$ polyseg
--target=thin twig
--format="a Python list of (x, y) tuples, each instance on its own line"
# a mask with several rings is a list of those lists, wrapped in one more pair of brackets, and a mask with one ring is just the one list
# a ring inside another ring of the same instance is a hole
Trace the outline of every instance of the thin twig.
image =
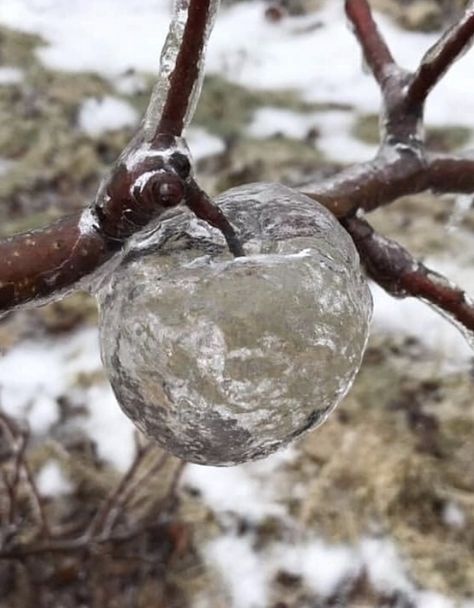
[[(154, 512), (159, 513), (168, 511), (168, 512), (172, 510), (176, 502), (178, 486), (183, 472), (186, 465), (186, 461), (180, 461), (178, 465), (173, 473), (173, 477), (168, 491), (164, 497), (161, 497), (154, 502), (150, 508), (150, 512)], [(141, 506), (146, 499), (143, 497), (134, 503), (134, 508), (136, 509)]]
[(356, 36), (362, 47), (366, 63), (370, 68), (375, 78), (383, 90), (387, 82), (387, 78), (395, 72), (398, 71), (398, 67), (394, 60), (390, 50), (379, 30), (372, 16), (371, 10), (367, 0), (346, 0), (345, 7), (346, 13), (354, 28)]
[(31, 504), (35, 513), (37, 521), (40, 527), (40, 535), (50, 536), (50, 528), (46, 512), (35, 480), (27, 459), (26, 454), (29, 438), (29, 431), (16, 423), (8, 416), (0, 411), (0, 424), (7, 435), (11, 446), (12, 454), (15, 454), (14, 472), (10, 480), (5, 470), (4, 472), (4, 481), (9, 497), (9, 523), (14, 524), (17, 512), (17, 500), (20, 483), (22, 479), (22, 473), (30, 499)]
[(133, 527), (129, 527), (125, 530), (107, 537), (92, 537), (88, 534), (81, 535), (80, 537), (73, 539), (51, 539), (47, 541), (38, 543), (20, 544), (5, 548), (0, 550), (0, 559), (22, 559), (27, 556), (38, 555), (49, 553), (65, 553), (81, 551), (92, 553), (99, 545), (124, 543), (145, 532), (151, 526), (157, 524), (148, 522), (146, 525), (140, 524)]
[(189, 109), (189, 105), (193, 97), (194, 89), (198, 82), (201, 69), (202, 55), (206, 42), (212, 4), (212, 0), (189, 0), (188, 15), (182, 42), (173, 72), (170, 77), (170, 86), (155, 137), (164, 133), (181, 136)]
[(110, 514), (120, 502), (120, 498), (134, 478), (141, 464), (151, 449), (151, 444), (142, 449), (138, 449), (134, 459), (127, 471), (122, 477), (115, 490), (110, 493), (110, 494), (96, 514), (89, 527), (86, 535), (90, 537), (100, 536), (104, 530), (105, 524)]
[(236, 257), (240, 257), (246, 255), (238, 237), (233, 227), (227, 219), (225, 215), (219, 207), (215, 205), (208, 195), (193, 181), (190, 183), (187, 194), (186, 204), (194, 213), (199, 218), (203, 219), (212, 226), (220, 230), (224, 237), (231, 253)]
[(413, 78), (408, 87), (406, 102), (408, 107), (415, 107), (423, 104), (432, 89), (441, 79), (450, 67), (462, 54), (471, 42), (474, 35), (474, 3), (472, 2), (466, 10), (463, 17), (446, 32), (435, 45), (430, 48), (423, 58)]
[(51, 530), (45, 507), (33, 474), (26, 458), (23, 463), (23, 468), (25, 475), (26, 481), (28, 485), (31, 499), (36, 515), (38, 522), (40, 525), (40, 535), (48, 537), (51, 535)]
[(7, 435), (9, 443), (11, 447), (11, 452), (14, 457), (12, 474), (9, 476), (6, 470), (3, 473), (4, 484), (7, 490), (8, 500), (8, 511), (7, 520), (9, 525), (13, 526), (16, 520), (18, 503), (18, 494), (22, 470), (28, 438), (27, 432), (22, 430), (16, 423), (7, 416), (0, 412), (0, 423), (3, 428), (4, 433)]
[(455, 321), (474, 333), (474, 303), (463, 290), (450, 282), (443, 276), (431, 270), (420, 262), (414, 259), (408, 251), (396, 242), (375, 232), (368, 222), (361, 218), (352, 217), (341, 220), (343, 225), (352, 237), (357, 248), (362, 261), (370, 277), (392, 295), (403, 298), (409, 296), (420, 298), (428, 302), (451, 317)]
[(144, 474), (138, 476), (124, 487), (122, 492), (117, 498), (113, 507), (109, 511), (104, 521), (101, 534), (104, 536), (110, 535), (115, 526), (120, 515), (125, 509), (130, 500), (136, 491), (141, 487), (146, 487), (148, 480), (159, 472), (163, 468), (169, 457), (167, 453), (161, 454)]

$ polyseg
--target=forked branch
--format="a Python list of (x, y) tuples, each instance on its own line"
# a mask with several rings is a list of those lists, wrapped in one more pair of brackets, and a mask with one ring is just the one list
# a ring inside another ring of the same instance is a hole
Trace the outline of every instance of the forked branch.
[[(0, 470), (0, 522), (3, 533), (0, 537), (0, 560), (23, 560), (27, 557), (40, 556), (57, 553), (74, 553), (93, 554), (101, 544), (111, 547), (118, 546), (140, 536), (144, 538), (155, 530), (158, 524), (170, 522), (177, 498), (177, 488), (185, 463), (178, 463), (170, 468), (172, 478), (166, 481), (166, 491), (160, 495), (159, 502), (153, 495), (144, 496), (138, 491), (147, 487), (151, 480), (157, 478), (169, 459), (168, 455), (157, 450), (153, 446), (137, 447), (136, 456), (116, 487), (105, 500), (89, 523), (71, 527), (52, 526), (54, 517), (45, 507), (30, 464), (29, 443), (29, 434), (27, 429), (21, 426), (0, 409), (0, 440), (2, 447)], [(143, 502), (137, 507), (139, 500), (134, 498), (137, 493)], [(151, 462), (148, 466), (144, 466), (148, 457)], [(25, 496), (28, 500), (28, 509), (25, 508)], [(26, 535), (25, 526), (30, 526)], [(131, 507), (127, 513), (127, 506)]]
[(435, 45), (429, 49), (423, 58), (408, 88), (407, 95), (407, 105), (412, 107), (422, 105), (426, 100), (430, 92), (456, 60), (464, 53), (471, 43), (474, 31), (474, 3), (471, 2), (461, 19), (449, 29)]
[[(175, 15), (163, 54), (159, 77), (142, 128), (116, 164), (91, 207), (83, 213), (39, 230), (0, 241), (0, 311), (7, 311), (30, 302), (41, 303), (79, 285), (107, 262), (112, 263), (130, 236), (158, 220), (167, 208), (184, 203), (197, 215), (222, 231), (234, 256), (244, 253), (233, 227), (193, 178), (186, 145), (181, 136), (192, 115), (199, 92), (205, 48), (219, 0), (175, 0)], [(463, 17), (428, 52), (413, 75), (399, 67), (374, 20), (367, 0), (346, 0), (345, 7), (366, 61), (381, 89), (383, 101), (381, 143), (375, 158), (342, 171), (333, 178), (317, 183), (305, 193), (327, 206), (348, 229), (372, 278), (389, 291), (399, 296), (411, 295), (429, 301), (468, 329), (473, 330), (474, 306), (463, 292), (412, 259), (408, 252), (395, 243), (375, 234), (356, 214), (359, 210), (369, 212), (402, 196), (429, 190), (438, 193), (474, 193), (474, 154), (440, 155), (426, 149), (423, 128), (424, 104), (431, 90), (453, 63), (468, 47), (474, 35), (474, 4), (470, 4)]]

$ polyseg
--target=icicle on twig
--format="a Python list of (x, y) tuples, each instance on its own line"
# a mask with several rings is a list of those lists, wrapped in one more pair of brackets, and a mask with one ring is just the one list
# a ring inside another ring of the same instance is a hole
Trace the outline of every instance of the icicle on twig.
[(199, 2), (187, 0), (175, 0), (173, 15), (169, 31), (161, 56), (159, 74), (145, 117), (143, 127), (146, 141), (152, 141), (159, 132), (179, 136), (192, 119), (200, 94), (203, 78), (205, 51), (215, 20), (220, 0), (203, 0)]

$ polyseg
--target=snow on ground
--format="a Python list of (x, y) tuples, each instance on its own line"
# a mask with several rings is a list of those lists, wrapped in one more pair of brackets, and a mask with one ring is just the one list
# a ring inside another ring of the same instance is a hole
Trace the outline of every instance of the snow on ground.
[(60, 494), (65, 494), (71, 491), (73, 487), (65, 476), (61, 467), (57, 462), (51, 461), (42, 467), (37, 476), (37, 486), (40, 493), (43, 497), (56, 496)]
[(211, 568), (215, 569), (224, 584), (232, 603), (232, 608), (263, 608), (269, 605), (269, 582), (265, 566), (268, 565), (253, 551), (251, 538), (246, 537), (240, 538), (233, 535), (223, 535), (207, 545), (205, 551), (207, 560)]
[(89, 98), (84, 101), (79, 111), (78, 123), (80, 129), (90, 136), (97, 137), (108, 131), (116, 130), (137, 125), (139, 121), (139, 116), (135, 109), (128, 103), (120, 99), (109, 96), (99, 99), (93, 98)]
[(224, 151), (225, 145), (222, 139), (209, 133), (205, 129), (192, 127), (187, 131), (187, 141), (195, 161), (198, 161), (204, 158), (218, 154)]
[[(442, 595), (426, 589), (419, 589), (412, 581), (407, 567), (397, 547), (391, 539), (384, 537), (365, 537), (353, 544), (330, 544), (314, 535), (313, 531), (301, 530), (292, 530), (291, 542), (274, 542), (261, 549), (251, 533), (239, 534), (231, 529), (225, 529), (225, 521), (221, 515), (220, 525), (224, 527), (224, 532), (203, 547), (202, 552), (207, 564), (220, 578), (233, 608), (265, 608), (270, 605), (273, 582), (280, 571), (300, 577), (306, 588), (322, 600), (326, 600), (335, 594), (342, 584), (349, 583), (365, 572), (372, 587), (381, 593), (397, 596), (416, 608), (474, 608), (469, 601), (457, 603)], [(245, 465), (250, 474), (252, 465)]]
[(23, 75), (22, 71), (16, 68), (12, 67), (0, 67), (0, 86), (20, 83), (23, 79)]
[[(375, 112), (379, 106), (379, 93), (371, 77), (362, 75), (360, 53), (353, 37), (347, 28), (341, 2), (327, 2), (324, 9), (312, 16), (289, 18), (275, 24), (265, 20), (261, 2), (246, 2), (221, 10), (209, 47), (208, 71), (221, 74), (244, 85), (261, 88), (296, 88), (309, 100), (352, 104), (359, 112)], [(131, 69), (152, 73), (156, 71), (161, 47), (167, 31), (171, 2), (158, 0), (3, 0), (0, 7), (0, 22), (19, 29), (40, 33), (50, 44), (38, 51), (41, 58), (51, 67), (76, 71), (98, 71), (113, 78)], [(465, 93), (466, 76), (474, 72), (474, 53), (468, 53), (450, 72), (430, 98), (427, 110), (427, 122), (435, 124), (473, 124), (471, 99)], [(436, 39), (436, 35), (404, 31), (379, 14), (378, 22), (401, 65), (412, 70), (423, 54)]]
[(88, 406), (90, 415), (81, 422), (83, 428), (96, 440), (100, 455), (121, 470), (125, 470), (132, 459), (134, 451), (134, 427), (121, 411), (109, 386), (105, 381), (87, 388), (81, 388), (78, 384), (79, 375), (100, 374), (102, 369), (96, 328), (77, 331), (66, 339), (45, 340), (41, 342), (22, 342), (0, 358), (0, 381), (2, 406), (9, 415), (20, 418), (27, 418), (34, 434), (45, 435), (58, 420), (59, 415), (58, 398), (65, 394), (75, 400)]
[(210, 467), (190, 464), (186, 468), (183, 478), (183, 484), (199, 490), (205, 501), (215, 512), (226, 518), (230, 515), (245, 518), (255, 523), (262, 521), (269, 516), (283, 517), (286, 509), (278, 502), (276, 486), (265, 483), (283, 464), (290, 462), (296, 456), (292, 448), (288, 448), (262, 461), (229, 468)]
[(0, 157), (0, 177), (6, 174), (14, 166), (14, 162), (8, 159), (4, 159)]
[(466, 523), (466, 516), (463, 510), (454, 502), (450, 501), (444, 506), (442, 515), (444, 523), (448, 526), (452, 528), (461, 529), (465, 527)]
[(247, 130), (248, 134), (257, 138), (267, 138), (279, 134), (296, 139), (304, 139), (311, 129), (316, 129), (318, 134), (317, 142), (318, 148), (322, 150), (328, 160), (344, 163), (350, 163), (368, 160), (373, 157), (377, 150), (376, 146), (366, 144), (351, 135), (351, 130), (355, 118), (353, 112), (329, 110), (306, 114), (302, 114), (283, 109), (267, 107), (259, 110), (254, 114), (253, 120)]

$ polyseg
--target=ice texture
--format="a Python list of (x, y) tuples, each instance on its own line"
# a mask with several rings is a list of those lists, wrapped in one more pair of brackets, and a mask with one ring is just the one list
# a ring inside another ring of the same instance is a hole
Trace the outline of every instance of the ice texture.
[[(159, 73), (144, 120), (144, 132), (146, 138), (152, 137), (155, 132), (168, 96), (171, 80), (184, 36), (188, 16), (189, 0), (174, 0), (174, 8), (169, 30), (161, 55)], [(185, 127), (189, 124), (193, 115), (200, 95), (204, 72), (204, 60), (207, 43), (211, 33), (219, 6), (221, 0), (210, 0), (209, 7), (209, 15), (202, 52), (195, 60), (199, 67), (197, 78), (189, 100), (185, 122)]]
[(141, 240), (136, 239), (119, 267), (99, 292), (101, 355), (119, 404), (136, 425), (170, 452), (188, 461), (211, 465), (231, 465), (266, 456), (307, 431), (321, 424), (349, 390), (364, 353), (372, 310), (372, 300), (353, 242), (334, 217), (323, 207), (306, 196), (281, 185), (260, 183), (232, 189), (215, 200), (240, 234), (247, 256), (236, 260), (228, 253), (222, 234), (187, 211), (176, 213)]

